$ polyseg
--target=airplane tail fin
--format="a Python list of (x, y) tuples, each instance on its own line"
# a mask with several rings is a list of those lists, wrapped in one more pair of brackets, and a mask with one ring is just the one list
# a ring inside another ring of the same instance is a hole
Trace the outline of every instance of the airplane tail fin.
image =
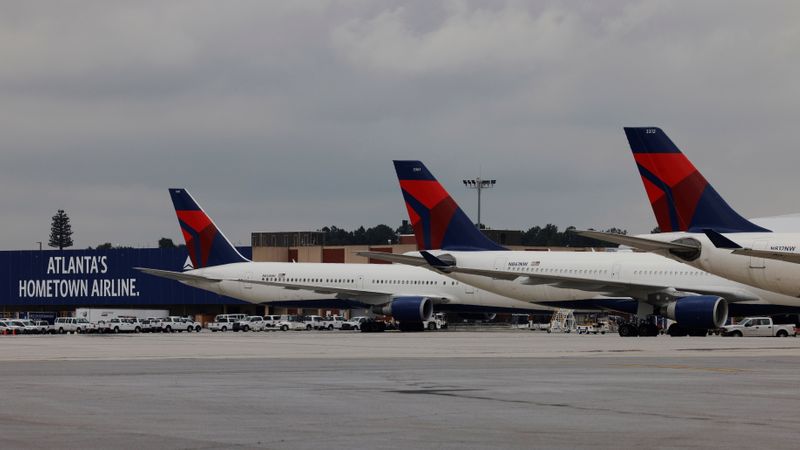
[(420, 161), (394, 161), (395, 168), (416, 239), (419, 250), (433, 250), (437, 249), (469, 251), (506, 250), (488, 238), (476, 227), (443, 187)]
[(624, 129), (659, 227), (662, 232), (687, 231), (702, 232), (703, 229), (712, 229), (722, 233), (741, 232), (762, 232), (769, 231), (745, 219), (729, 206), (688, 159), (661, 129), (653, 127), (626, 127)]
[(232, 263), (249, 261), (241, 255), (198, 204), (186, 189), (169, 189), (169, 190), (190, 258), (195, 269)]

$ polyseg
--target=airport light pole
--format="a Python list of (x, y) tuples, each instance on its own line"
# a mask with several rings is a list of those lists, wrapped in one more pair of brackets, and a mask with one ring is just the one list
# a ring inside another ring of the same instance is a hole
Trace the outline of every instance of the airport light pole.
[(476, 226), (480, 229), (482, 228), (481, 217), (481, 194), (482, 190), (494, 187), (496, 183), (495, 179), (488, 180), (484, 180), (480, 176), (474, 179), (464, 179), (463, 184), (468, 188), (477, 190), (478, 198), (477, 222)]

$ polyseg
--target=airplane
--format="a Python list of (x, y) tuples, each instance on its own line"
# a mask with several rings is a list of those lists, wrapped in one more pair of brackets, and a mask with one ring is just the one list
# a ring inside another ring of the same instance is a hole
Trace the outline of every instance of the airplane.
[(301, 307), (357, 307), (370, 308), (374, 313), (391, 315), (400, 324), (401, 331), (422, 331), (423, 322), (429, 321), (434, 311), (478, 313), (539, 313), (551, 311), (546, 307), (505, 297), (484, 291), (421, 268), (378, 264), (291, 263), (271, 262), (252, 262), (241, 255), (194, 199), (186, 189), (169, 189), (191, 262), (194, 269), (180, 272), (148, 268), (135, 268), (145, 273), (175, 280), (194, 287), (257, 304), (291, 304)]
[(660, 128), (652, 127), (632, 128), (624, 128), (661, 233), (632, 236), (615, 236), (592, 231), (580, 231), (581, 235), (629, 246), (662, 255), (714, 274), (762, 289), (794, 297), (800, 296), (800, 246), (800, 232), (774, 232), (741, 216), (726, 202), (680, 150)]
[(659, 332), (652, 320), (642, 320), (655, 314), (677, 321), (667, 330), (670, 335), (706, 335), (708, 328), (717, 328), (726, 322), (729, 313), (739, 316), (770, 310), (800, 311), (800, 300), (747, 286), (698, 270), (687, 265), (648, 253), (630, 252), (545, 252), (511, 251), (488, 239), (469, 219), (443, 187), (420, 161), (394, 161), (395, 168), (420, 252), (416, 254), (395, 255), (376, 252), (359, 252), (364, 256), (437, 270), (452, 278), (501, 295), (548, 306), (598, 308), (634, 313), (638, 320), (619, 326), (621, 336), (653, 336)]

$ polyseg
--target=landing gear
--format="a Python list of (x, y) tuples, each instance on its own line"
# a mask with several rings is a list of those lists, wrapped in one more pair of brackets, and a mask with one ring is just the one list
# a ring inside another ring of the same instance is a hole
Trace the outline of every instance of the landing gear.
[(618, 332), (620, 336), (625, 337), (633, 337), (638, 336), (639, 332), (637, 327), (630, 323), (624, 323), (619, 326)]
[(635, 319), (631, 322), (626, 322), (619, 325), (618, 332), (621, 337), (633, 337), (635, 336), (650, 337), (658, 336), (660, 329), (656, 324), (654, 317), (650, 316), (648, 319), (639, 321), (638, 319)]
[(640, 324), (638, 328), (638, 332), (639, 336), (648, 337), (653, 337), (658, 336), (659, 332), (659, 328), (655, 324), (650, 322)]
[(381, 321), (372, 320), (368, 320), (361, 324), (361, 333), (377, 332), (381, 332), (385, 331), (386, 327), (385, 322)]

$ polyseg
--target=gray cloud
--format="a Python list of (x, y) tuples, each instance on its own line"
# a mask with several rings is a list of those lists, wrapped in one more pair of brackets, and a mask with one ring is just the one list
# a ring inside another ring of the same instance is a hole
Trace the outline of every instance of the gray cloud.
[(252, 230), (314, 229), (331, 224), (347, 227), (385, 223), (395, 227), (405, 216), (390, 160), (422, 158), (471, 215), (475, 209), (475, 194), (462, 188), (460, 179), (481, 174), (500, 180), (485, 197), (484, 221), (492, 227), (523, 227), (550, 222), (563, 226), (623, 227), (639, 233), (655, 225), (621, 130), (625, 125), (660, 125), (736, 208), (749, 217), (799, 211), (793, 196), (798, 155), (794, 130), (800, 111), (800, 7), (793, 2), (604, 2), (442, 1), (263, 2), (257, 1), (22, 2), (0, 5), (0, 206), (3, 212), (2, 248), (30, 248), (47, 237), (50, 217), (61, 207), (71, 215), (79, 248), (104, 242), (152, 246), (160, 236), (180, 238), (165, 188), (178, 185), (190, 189), (234, 241), (247, 242)]

